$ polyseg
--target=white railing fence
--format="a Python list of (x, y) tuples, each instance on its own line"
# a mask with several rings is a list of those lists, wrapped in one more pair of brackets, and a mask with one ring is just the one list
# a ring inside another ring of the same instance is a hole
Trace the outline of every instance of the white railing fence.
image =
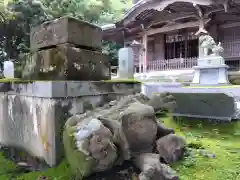
[[(189, 58), (185, 59), (181, 58), (175, 59), (158, 60), (148, 61), (147, 64), (147, 72), (158, 71), (162, 71), (181, 70), (193, 69), (193, 66), (197, 66), (197, 57), (193, 57), (195, 58)], [(226, 58), (225, 63), (226, 64), (229, 66), (229, 71), (240, 71), (240, 56), (239, 59), (230, 59)], [(139, 73), (139, 63), (135, 63), (135, 73)], [(142, 68), (141, 73), (143, 69), (144, 68)]]
[(191, 58), (183, 59), (185, 58), (170, 59), (162, 60), (148, 61), (148, 71), (159, 71), (174, 70), (187, 69), (191, 69), (192, 67), (197, 65), (197, 57), (193, 57), (195, 58)]

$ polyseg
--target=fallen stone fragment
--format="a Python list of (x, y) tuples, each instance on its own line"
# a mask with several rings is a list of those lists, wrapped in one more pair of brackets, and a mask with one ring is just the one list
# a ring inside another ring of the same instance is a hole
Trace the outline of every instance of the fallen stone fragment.
[[(123, 98), (117, 101), (114, 101), (80, 115), (73, 116), (68, 119), (65, 125), (63, 138), (66, 155), (66, 157), (74, 173), (79, 177), (87, 177), (96, 173), (108, 171), (115, 167), (123, 164), (124, 162), (129, 161), (133, 162), (142, 172), (139, 176), (140, 180), (148, 179), (149, 180), (177, 180), (178, 178), (175, 172), (168, 166), (160, 162), (161, 156), (159, 155), (164, 155), (164, 157), (167, 161), (172, 160), (174, 161), (180, 159), (182, 149), (186, 143), (179, 140), (179, 136), (170, 136), (169, 134), (174, 133), (174, 130), (166, 127), (158, 121), (155, 115), (155, 108), (159, 109), (169, 106), (165, 104), (174, 104), (171, 97), (166, 94), (155, 96), (154, 104), (150, 105), (154, 101), (150, 99), (142, 94), (135, 94)], [(157, 139), (159, 139), (159, 145), (163, 146), (168, 151), (164, 154), (154, 154), (155, 147)], [(127, 173), (122, 172), (122, 175)]]
[(216, 155), (215, 154), (210, 152), (206, 150), (200, 150), (199, 153), (203, 156), (211, 159), (216, 158)]
[(160, 158), (159, 154), (146, 153), (142, 153), (134, 159), (134, 162), (137, 167), (142, 171), (139, 176), (139, 180), (179, 180), (179, 178), (174, 170), (173, 170), (167, 165), (160, 162)]
[(174, 134), (170, 134), (168, 135), (163, 137), (158, 140), (156, 144), (157, 144), (157, 150), (160, 156), (167, 164), (171, 164), (179, 160), (183, 156), (184, 152), (184, 151), (186, 144), (185, 140), (180, 136)]

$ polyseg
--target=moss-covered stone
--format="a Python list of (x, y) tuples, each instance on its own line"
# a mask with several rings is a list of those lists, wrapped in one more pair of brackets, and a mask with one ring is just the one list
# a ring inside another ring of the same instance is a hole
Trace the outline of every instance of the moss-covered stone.
[(72, 134), (73, 130), (69, 128), (71, 128), (71, 126), (64, 128), (63, 136), (63, 140), (65, 152), (65, 156), (70, 166), (72, 172), (77, 178), (82, 179), (82, 178), (90, 175), (92, 171), (92, 168), (94, 163), (92, 159), (88, 156), (87, 156), (76, 148), (74, 136), (73, 138)]
[(31, 49), (33, 50), (37, 50), (65, 43), (69, 43), (73, 44), (77, 46), (82, 46), (97, 50), (101, 50), (102, 46), (102, 30), (100, 27), (71, 17), (62, 17), (60, 18), (52, 21), (46, 22), (38, 26), (31, 29), (30, 39)]
[(28, 62), (24, 70), (23, 77), (24, 79), (45, 80), (97, 80), (95, 81), (102, 80), (110, 80), (110, 65), (108, 57), (99, 52), (93, 51), (77, 48), (70, 44), (62, 44), (55, 47), (49, 49), (38, 51), (32, 54), (32, 58), (28, 58)]
[[(167, 129), (155, 120), (155, 109), (161, 109), (161, 107), (165, 107), (173, 101), (170, 95), (167, 93), (161, 96), (154, 96), (158, 102), (157, 106), (154, 105), (150, 99), (142, 94), (130, 95), (117, 101), (112, 101), (83, 114), (75, 115), (71, 117), (66, 121), (64, 131), (64, 144), (66, 156), (70, 166), (77, 175), (81, 174), (84, 178), (85, 177), (92, 173), (107, 171), (115, 166), (121, 165), (126, 160), (131, 160), (132, 157), (137, 158), (137, 156), (143, 152), (149, 153), (151, 154), (153, 149), (153, 145), (157, 139), (170, 133), (174, 133), (172, 129)], [(157, 161), (159, 162), (158, 156)]]

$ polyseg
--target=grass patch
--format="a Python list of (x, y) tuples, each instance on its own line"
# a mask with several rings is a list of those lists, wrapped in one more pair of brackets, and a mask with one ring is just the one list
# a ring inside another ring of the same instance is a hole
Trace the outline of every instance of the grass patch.
[(36, 180), (46, 178), (48, 180), (74, 180), (74, 179), (69, 168), (68, 169), (68, 165), (65, 160), (62, 163), (55, 168), (51, 168), (45, 171), (39, 172), (32, 172), (24, 174), (21, 175), (15, 178), (15, 180)]
[[(239, 144), (240, 136), (240, 122), (225, 123), (217, 124), (211, 124), (207, 121), (194, 120), (182, 120), (181, 118), (173, 120), (171, 117), (162, 117), (161, 118), (166, 126), (174, 128), (176, 133), (184, 137), (188, 143), (188, 150), (183, 160), (173, 165), (173, 167), (178, 173), (180, 177), (180, 180), (235, 180), (240, 179), (240, 142)], [(51, 180), (74, 180), (66, 162), (64, 160), (57, 168), (51, 168), (42, 172), (34, 172), (15, 175), (16, 168), (14, 164), (4, 159), (0, 152), (0, 179), (11, 180), (36, 180), (45, 177)], [(206, 156), (200, 152), (206, 152), (216, 155), (213, 157)]]
[(17, 168), (16, 167), (13, 162), (6, 160), (3, 156), (1, 152), (0, 154), (0, 179), (5, 179), (7, 180), (13, 178), (14, 174), (14, 172), (15, 172)]
[(46, 180), (73, 180), (72, 175), (70, 171), (66, 162), (64, 160), (58, 167), (54, 168), (51, 168), (45, 171), (39, 172), (33, 172), (22, 174), (18, 171), (17, 167), (10, 161), (5, 159), (1, 153), (0, 154), (0, 179), (3, 180), (37, 180), (46, 177), (44, 178), (49, 178)]
[(21, 80), (17, 78), (2, 78), (1, 80), (0, 78), (0, 83), (8, 83), (13, 82)]
[[(190, 150), (182, 161), (177, 163), (172, 166), (177, 171), (180, 176), (180, 180), (235, 180), (240, 179), (240, 142), (239, 144), (240, 136), (240, 122), (225, 123), (217, 124), (211, 124), (206, 121), (194, 120), (184, 120), (180, 119), (174, 120), (170, 118), (163, 118), (165, 124), (169, 127), (173, 127), (176, 131), (177, 134), (184, 136), (188, 143), (188, 146)], [(205, 156), (202, 152), (207, 152), (217, 157)]]
[(16, 83), (14, 84), (19, 83), (24, 83), (25, 84), (35, 82), (32, 80), (25, 80), (17, 78), (2, 78), (1, 80), (0, 78), (0, 83)]
[[(13, 78), (2, 78), (1, 80), (0, 78), (0, 83), (26, 83), (39, 82), (52, 81), (50, 80), (29, 80), (25, 79)], [(141, 81), (139, 81), (132, 79), (114, 79), (113, 80), (109, 80), (95, 81), (92, 82), (102, 82), (117, 83), (141, 83)], [(53, 80), (53, 82), (66, 82), (63, 80)], [(71, 82), (79, 82), (77, 81), (68, 81)]]

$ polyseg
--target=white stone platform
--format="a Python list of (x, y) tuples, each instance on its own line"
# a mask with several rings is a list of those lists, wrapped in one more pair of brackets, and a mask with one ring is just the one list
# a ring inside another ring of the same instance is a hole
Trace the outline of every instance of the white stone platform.
[(228, 70), (227, 72), (228, 66), (224, 64), (216, 65), (208, 64), (210, 65), (205, 65), (197, 66), (193, 67), (194, 71), (194, 75), (193, 79), (192, 84), (197, 85), (217, 85), (226, 84), (230, 84), (228, 78)]
[(224, 121), (230, 121), (234, 119), (240, 119), (240, 86), (228, 85), (230, 86), (195, 86), (197, 87), (191, 86), (186, 87), (182, 86), (177, 86), (179, 87), (169, 85), (169, 86), (164, 85), (164, 86), (160, 83), (144, 83), (142, 89), (144, 94), (150, 97), (155, 93), (169, 92), (171, 94), (175, 97), (177, 103), (177, 107), (173, 113), (173, 116), (180, 117), (189, 117), (207, 119), (212, 119)]

